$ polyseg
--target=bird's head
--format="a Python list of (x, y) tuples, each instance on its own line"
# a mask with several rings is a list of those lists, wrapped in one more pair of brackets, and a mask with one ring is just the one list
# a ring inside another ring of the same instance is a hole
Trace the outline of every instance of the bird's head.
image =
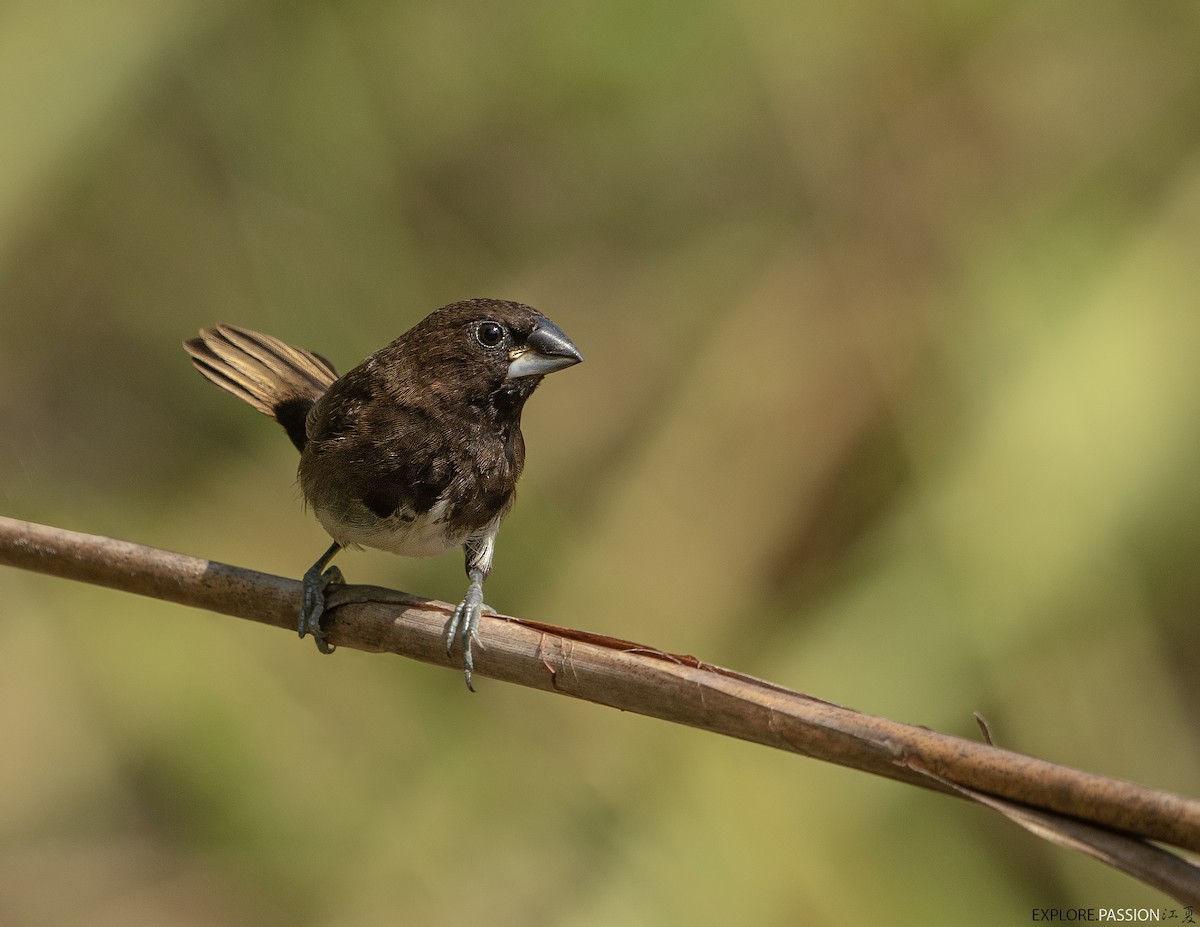
[(531, 306), (511, 301), (483, 298), (458, 302), (437, 309), (384, 351), (399, 350), (407, 361), (419, 367), (430, 390), (445, 396), (467, 397), (472, 404), (487, 402), (502, 404), (519, 414), (520, 408), (546, 374), (577, 364), (584, 358), (566, 334), (554, 323)]

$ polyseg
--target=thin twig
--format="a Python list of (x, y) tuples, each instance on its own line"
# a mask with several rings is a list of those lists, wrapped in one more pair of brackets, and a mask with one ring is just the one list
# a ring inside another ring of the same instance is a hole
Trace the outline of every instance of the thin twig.
[[(782, 749), (976, 801), (1001, 813), (1047, 839), (1091, 854), (1191, 905), (1200, 905), (1200, 866), (1148, 844), (1149, 839), (1200, 853), (1200, 801), (1069, 768), (997, 747), (871, 716), (687, 657), (604, 636), (501, 616), (484, 616), (476, 674), (581, 699)], [(83, 581), (288, 628), (295, 628), (301, 585), (295, 581), (105, 537), (80, 534), (0, 516), (0, 564)], [(446, 654), (444, 630), (454, 606), (386, 589), (347, 585), (333, 592), (328, 627), (331, 643), (371, 652), (390, 652), (459, 671), (458, 657)]]

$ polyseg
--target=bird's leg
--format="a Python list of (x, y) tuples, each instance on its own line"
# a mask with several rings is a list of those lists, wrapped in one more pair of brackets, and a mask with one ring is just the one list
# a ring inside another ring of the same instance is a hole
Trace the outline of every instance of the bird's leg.
[(472, 642), (478, 642), (478, 626), (484, 605), (482, 585), (485, 575), (478, 571), (469, 571), (470, 584), (463, 599), (456, 608), (447, 632), (447, 654), (451, 652), (456, 638), (462, 641), (464, 674), (468, 689), (473, 691), (472, 676), (474, 665), (472, 650)]
[(472, 642), (483, 644), (478, 640), (478, 628), (482, 611), (487, 608), (483, 599), (483, 584), (491, 570), (497, 526), (490, 526), (485, 531), (469, 538), (464, 546), (466, 569), (470, 584), (463, 599), (456, 608), (447, 628), (447, 654), (451, 653), (456, 639), (462, 642), (464, 673), (467, 687), (473, 692), (472, 677), (474, 666), (472, 650)]
[(331, 654), (336, 648), (327, 642), (325, 633), (321, 627), (320, 620), (325, 610), (325, 592), (331, 584), (344, 584), (344, 576), (337, 566), (328, 566), (333, 557), (341, 550), (342, 545), (335, 541), (321, 557), (303, 576), (303, 598), (298, 627), (299, 636), (303, 638), (307, 633), (311, 633), (319, 651), (324, 654)]

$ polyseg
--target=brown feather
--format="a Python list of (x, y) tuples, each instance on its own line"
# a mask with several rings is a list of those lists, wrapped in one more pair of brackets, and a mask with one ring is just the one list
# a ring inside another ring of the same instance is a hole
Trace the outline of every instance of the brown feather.
[(199, 336), (185, 341), (184, 346), (198, 372), (208, 380), (282, 425), (297, 448), (302, 450), (307, 442), (305, 421), (310, 410), (338, 377), (331, 364), (319, 355), (293, 346), (267, 335), (235, 326), (223, 324), (215, 327), (201, 330)]

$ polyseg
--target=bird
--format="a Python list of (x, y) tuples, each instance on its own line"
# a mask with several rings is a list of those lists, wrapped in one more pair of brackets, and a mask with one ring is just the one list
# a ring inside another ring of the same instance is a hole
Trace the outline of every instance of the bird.
[(444, 305), (342, 376), (325, 357), (253, 330), (221, 323), (182, 343), (197, 371), (209, 381), (281, 424), (300, 454), (298, 481), (303, 498), (333, 542), (304, 575), (298, 629), (301, 638), (310, 633), (322, 654), (334, 652), (321, 625), (329, 586), (346, 582), (339, 568), (329, 563), (344, 548), (371, 548), (411, 557), (431, 557), (462, 547), (469, 584), (446, 629), (447, 654), (460, 641), (466, 686), (473, 691), (473, 644), (484, 608), (483, 585), (492, 569), (498, 529), (513, 505), (526, 454), (520, 419), (525, 404), (547, 374), (581, 363), (583, 356), (564, 331), (539, 311), (520, 302), (479, 297)]

